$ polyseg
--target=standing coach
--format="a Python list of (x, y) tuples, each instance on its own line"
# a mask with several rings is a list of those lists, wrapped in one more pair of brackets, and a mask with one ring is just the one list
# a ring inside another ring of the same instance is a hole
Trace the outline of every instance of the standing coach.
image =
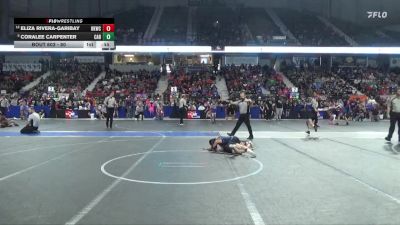
[(107, 129), (109, 126), (112, 130), (112, 128), (114, 113), (116, 106), (116, 100), (114, 96), (114, 92), (111, 92), (109, 96), (105, 99), (104, 103), (106, 107), (107, 112), (106, 123)]
[(386, 137), (385, 138), (386, 141), (391, 141), (391, 139), (395, 129), (396, 122), (398, 123), (398, 127), (399, 143), (400, 141), (400, 88), (399, 88), (396, 93), (395, 97), (389, 98), (388, 97), (387, 109), (387, 113), (389, 113), (390, 119), (390, 126), (388, 136)]
[(250, 123), (250, 109), (251, 99), (247, 99), (244, 92), (241, 92), (240, 95), (240, 100), (235, 102), (230, 102), (233, 104), (238, 105), (239, 109), (240, 115), (236, 124), (236, 125), (231, 133), (228, 133), (229, 136), (234, 136), (237, 130), (239, 129), (243, 122), (244, 122), (248, 130), (249, 134), (248, 140), (249, 138), (250, 140), (254, 138), (253, 135), (252, 129)]

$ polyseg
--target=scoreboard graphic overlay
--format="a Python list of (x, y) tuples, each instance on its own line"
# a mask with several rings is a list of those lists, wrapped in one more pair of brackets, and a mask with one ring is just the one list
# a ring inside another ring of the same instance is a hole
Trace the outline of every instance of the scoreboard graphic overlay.
[(14, 48), (94, 48), (108, 50), (115, 49), (115, 34), (114, 18), (14, 18), (14, 31), (15, 35), (14, 44)]

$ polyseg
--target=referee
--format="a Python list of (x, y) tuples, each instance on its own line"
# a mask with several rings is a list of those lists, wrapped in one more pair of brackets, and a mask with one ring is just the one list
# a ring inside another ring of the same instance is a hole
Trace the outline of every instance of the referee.
[(399, 88), (396, 93), (396, 95), (392, 98), (388, 98), (387, 111), (389, 113), (390, 121), (390, 126), (388, 136), (386, 137), (385, 138), (386, 141), (391, 141), (391, 139), (395, 129), (396, 121), (398, 124), (398, 128), (399, 142), (400, 140), (400, 88)]
[(306, 103), (305, 109), (307, 113), (307, 118), (308, 116), (307, 122), (306, 120), (307, 130), (306, 132), (309, 136), (310, 132), (310, 128), (314, 128), (315, 132), (317, 132), (319, 126), (318, 123), (318, 103), (316, 99), (316, 93), (314, 93), (314, 97), (310, 97), (310, 101), (311, 109), (312, 110), (308, 111)]
[(183, 119), (185, 116), (186, 108), (187, 106), (186, 95), (184, 94), (183, 93), (179, 101), (179, 111), (180, 121), (179, 125), (183, 126), (184, 125), (183, 123)]
[(106, 124), (107, 128), (110, 127), (112, 129), (113, 120), (114, 112), (116, 105), (116, 100), (114, 96), (114, 92), (111, 92), (109, 96), (105, 99), (104, 103), (106, 107), (107, 112), (106, 119)]
[(237, 130), (239, 129), (243, 122), (244, 122), (247, 127), (249, 134), (248, 140), (249, 138), (250, 140), (254, 138), (253, 135), (252, 129), (250, 123), (250, 109), (251, 99), (247, 99), (244, 92), (241, 92), (240, 95), (240, 100), (235, 102), (230, 102), (233, 104), (238, 105), (240, 114), (239, 118), (236, 124), (236, 125), (231, 133), (228, 133), (229, 136), (234, 136)]

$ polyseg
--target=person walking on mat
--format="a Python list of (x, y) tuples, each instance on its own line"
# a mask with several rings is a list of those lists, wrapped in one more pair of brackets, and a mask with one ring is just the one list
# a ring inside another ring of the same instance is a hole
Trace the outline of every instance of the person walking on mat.
[(312, 107), (307, 109), (307, 103), (305, 111), (306, 109), (308, 119), (307, 119), (306, 123), (307, 129), (306, 133), (309, 135), (310, 135), (310, 129), (312, 129), (312, 128), (317, 132), (319, 127), (318, 122), (318, 103), (316, 99), (316, 93), (314, 93), (314, 97), (310, 97), (309, 99), (309, 103), (308, 104)]
[(231, 133), (228, 133), (229, 136), (234, 136), (235, 134), (242, 124), (244, 122), (248, 130), (249, 134), (248, 140), (249, 138), (250, 140), (254, 138), (253, 135), (252, 129), (250, 123), (250, 105), (252, 101), (251, 99), (247, 99), (245, 93), (246, 92), (241, 92), (240, 95), (240, 100), (235, 102), (231, 102), (231, 104), (239, 105), (238, 106), (240, 115), (236, 124), (236, 125)]
[(398, 128), (399, 141), (400, 143), (400, 88), (399, 88), (396, 93), (395, 97), (389, 98), (388, 99), (387, 109), (387, 113), (389, 113), (390, 121), (390, 126), (388, 135), (385, 138), (386, 141), (391, 141), (392, 136), (394, 132), (396, 123), (398, 123), (399, 129)]

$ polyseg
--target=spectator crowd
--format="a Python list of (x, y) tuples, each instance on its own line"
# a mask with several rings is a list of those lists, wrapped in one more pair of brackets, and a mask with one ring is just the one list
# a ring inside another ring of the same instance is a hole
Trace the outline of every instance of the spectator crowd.
[[(262, 67), (257, 65), (231, 65), (223, 66), (220, 71), (205, 70), (197, 71), (189, 71), (184, 68), (172, 69), (171, 73), (166, 74), (168, 86), (162, 94), (155, 93), (161, 75), (161, 71), (150, 71), (142, 70), (127, 72), (121, 72), (103, 68), (101, 64), (91, 63), (79, 63), (71, 59), (63, 59), (52, 65), (51, 74), (32, 89), (27, 92), (19, 92), (18, 87), (9, 81), (1, 82), (3, 86), (10, 85), (14, 89), (1, 97), (2, 107), (15, 106), (21, 106), (21, 116), (24, 117), (27, 105), (48, 106), (53, 110), (72, 109), (90, 110), (94, 111), (101, 117), (105, 110), (103, 101), (111, 92), (115, 93), (118, 109), (125, 109), (128, 117), (134, 117), (145, 112), (150, 112), (150, 116), (157, 116), (157, 110), (162, 110), (162, 106), (169, 106), (176, 107), (180, 93), (188, 97), (188, 107), (190, 111), (201, 110), (204, 118), (212, 105), (224, 106), (228, 116), (232, 116), (235, 110), (234, 106), (229, 104), (228, 99), (221, 100), (220, 91), (217, 87), (217, 81), (226, 82), (229, 100), (237, 99), (241, 91), (245, 91), (260, 111), (261, 118), (269, 119), (278, 118), (301, 118), (305, 117), (309, 103), (309, 98), (317, 96), (318, 106), (322, 111), (327, 111), (327, 115), (346, 115), (357, 120), (372, 118), (385, 114), (387, 96), (396, 92), (399, 80), (399, 71), (357, 67), (341, 67), (330, 70), (324, 70), (315, 66), (297, 68), (291, 65), (282, 67), (280, 73), (266, 66)], [(14, 81), (23, 80), (25, 85), (39, 76), (29, 72), (20, 72), (1, 76), (1, 79)], [(101, 71), (105, 71), (104, 75), (97, 83), (91, 91), (83, 91), (100, 75)], [(298, 88), (298, 93), (287, 87), (284, 81), (284, 75)], [(282, 109), (282, 117), (278, 112)], [(176, 93), (173, 88), (176, 87)]]

